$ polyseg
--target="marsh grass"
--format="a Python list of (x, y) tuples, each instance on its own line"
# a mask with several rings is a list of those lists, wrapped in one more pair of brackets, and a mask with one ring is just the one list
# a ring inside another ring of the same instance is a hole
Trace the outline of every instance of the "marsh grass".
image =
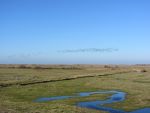
[[(75, 107), (75, 104), (80, 101), (102, 100), (107, 98), (111, 95), (105, 94), (107, 95), (99, 94), (93, 95), (89, 97), (67, 99), (65, 100), (52, 101), (52, 102), (37, 103), (32, 100), (42, 97), (46, 97), (75, 95), (76, 93), (85, 92), (97, 91), (104, 90), (119, 90), (123, 91), (127, 93), (127, 99), (123, 102), (106, 105), (118, 109), (122, 109), (126, 111), (130, 111), (141, 108), (146, 107), (150, 107), (150, 96), (149, 98), (150, 90), (149, 84), (150, 76), (150, 67), (145, 67), (147, 71), (143, 73), (133, 72), (121, 74), (117, 74), (106, 76), (97, 76), (88, 78), (82, 78), (71, 80), (65, 80), (61, 81), (44, 83), (31, 85), (22, 86), (18, 85), (9, 86), (9, 87), (0, 88), (0, 108), (2, 112), (19, 113), (76, 113), (103, 113), (99, 111)], [(0, 68), (0, 83), (4, 83), (4, 84), (8, 83), (25, 82), (38, 80), (53, 79), (60, 79), (65, 77), (80, 76), (85, 76), (93, 74), (94, 75), (100, 75), (128, 70), (129, 71), (135, 68), (141, 69), (144, 67), (136, 67), (120, 68), (117, 70), (106, 69), (97, 67), (88, 68), (84, 68), (80, 70), (73, 69), (75, 70), (53, 69), (40, 70), (30, 69), (20, 69)]]

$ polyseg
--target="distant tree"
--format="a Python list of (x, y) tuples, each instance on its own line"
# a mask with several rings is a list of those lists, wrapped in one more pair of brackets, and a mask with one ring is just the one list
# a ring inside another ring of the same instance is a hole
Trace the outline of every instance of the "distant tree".
[(141, 72), (147, 72), (147, 70), (146, 69), (142, 69)]
[(19, 68), (23, 68), (21, 69), (27, 68), (26, 65), (22, 64), (23, 65), (19, 65)]

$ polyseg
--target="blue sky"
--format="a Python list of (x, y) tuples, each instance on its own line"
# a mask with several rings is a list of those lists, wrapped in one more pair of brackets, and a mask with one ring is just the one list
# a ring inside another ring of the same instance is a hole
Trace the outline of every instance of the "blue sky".
[[(11, 64), (11, 63), (20, 64), (77, 64), (131, 64), (150, 63), (150, 0), (0, 0), (0, 63), (2, 64), (6, 63)], [(84, 52), (60, 52), (58, 51), (71, 50), (88, 49), (91, 48), (95, 48), (99, 49), (112, 48), (119, 50), (110, 52), (107, 51), (101, 52), (88, 51)]]

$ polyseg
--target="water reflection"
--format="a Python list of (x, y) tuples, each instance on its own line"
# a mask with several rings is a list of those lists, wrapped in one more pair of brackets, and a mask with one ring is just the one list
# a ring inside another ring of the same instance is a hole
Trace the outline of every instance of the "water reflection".
[[(129, 112), (126, 112), (122, 110), (115, 109), (108, 107), (104, 107), (105, 104), (109, 104), (123, 101), (125, 100), (126, 93), (125, 92), (117, 91), (98, 91), (94, 92), (84, 92), (78, 93), (74, 96), (61, 96), (41, 98), (35, 100), (35, 102), (45, 102), (47, 101), (62, 100), (71, 98), (86, 97), (96, 94), (112, 94), (112, 96), (111, 96), (105, 100), (90, 101), (84, 102), (80, 102), (76, 104), (76, 105), (80, 107), (94, 109), (99, 110), (106, 111), (110, 113), (127, 113)], [(129, 113), (150, 113), (150, 108), (144, 108), (146, 109), (141, 109), (130, 112)]]

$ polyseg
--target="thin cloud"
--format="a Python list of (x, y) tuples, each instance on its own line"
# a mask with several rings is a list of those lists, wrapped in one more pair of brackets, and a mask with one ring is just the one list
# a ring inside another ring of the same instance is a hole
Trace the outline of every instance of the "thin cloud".
[(86, 48), (82, 49), (72, 49), (60, 50), (57, 52), (68, 53), (78, 53), (81, 52), (79, 53), (90, 52), (100, 52), (98, 53), (107, 52), (113, 52), (118, 51), (118, 49), (112, 48)]
[(34, 58), (36, 56), (37, 57), (38, 56), (42, 56), (42, 53), (40, 52), (36, 52), (38, 53), (25, 53), (15, 54), (9, 55), (6, 57), (10, 59), (11, 58), (25, 58), (23, 59), (30, 58)]

